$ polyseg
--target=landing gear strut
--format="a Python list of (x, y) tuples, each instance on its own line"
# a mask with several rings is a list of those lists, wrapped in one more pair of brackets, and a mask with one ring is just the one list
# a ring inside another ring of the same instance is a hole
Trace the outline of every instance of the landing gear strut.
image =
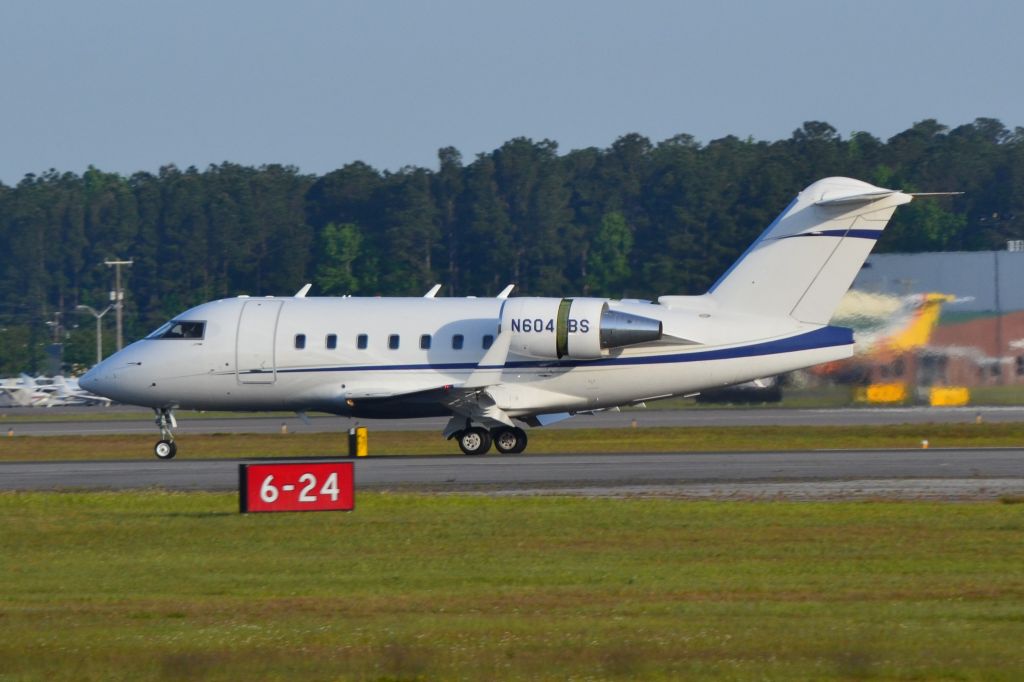
[(171, 409), (167, 408), (154, 408), (155, 417), (155, 421), (160, 430), (161, 440), (158, 441), (154, 447), (154, 453), (158, 459), (168, 460), (174, 458), (176, 454), (176, 445), (174, 441), (172, 430), (177, 425)]

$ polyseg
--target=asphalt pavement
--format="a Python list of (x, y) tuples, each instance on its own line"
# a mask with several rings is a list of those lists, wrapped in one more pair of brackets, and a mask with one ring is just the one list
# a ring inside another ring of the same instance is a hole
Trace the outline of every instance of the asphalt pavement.
[[(877, 450), (745, 453), (537, 455), (467, 457), (463, 456), (382, 456), (356, 460), (357, 489), (416, 489), (437, 492), (483, 492), (489, 494), (531, 494), (558, 493), (612, 495), (652, 494), (690, 497), (830, 499), (861, 497), (943, 499), (978, 499), (1024, 495), (1024, 448), (983, 449)], [(238, 465), (251, 459), (153, 461), (27, 462), (0, 463), (0, 490), (117, 490), (155, 488), (190, 491), (224, 491), (238, 489)]]

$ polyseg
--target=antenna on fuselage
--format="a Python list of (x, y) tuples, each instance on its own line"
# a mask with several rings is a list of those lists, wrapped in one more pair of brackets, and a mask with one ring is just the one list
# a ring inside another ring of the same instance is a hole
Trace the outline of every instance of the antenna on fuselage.
[(510, 284), (504, 288), (495, 298), (502, 299), (507, 299), (515, 287), (515, 284)]
[(442, 285), (438, 283), (433, 286), (423, 297), (426, 298), (434, 298), (441, 289)]
[(305, 298), (307, 293), (311, 290), (312, 283), (307, 283), (293, 296), (296, 298)]

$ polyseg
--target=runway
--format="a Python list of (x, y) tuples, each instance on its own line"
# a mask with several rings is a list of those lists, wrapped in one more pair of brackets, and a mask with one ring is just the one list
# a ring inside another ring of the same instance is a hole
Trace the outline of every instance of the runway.
[[(952, 449), (673, 454), (414, 457), (394, 456), (356, 460), (357, 490), (400, 489), (516, 495), (528, 494), (651, 495), (720, 499), (837, 499), (880, 498), (966, 500), (1024, 495), (1024, 449)], [(225, 491), (237, 489), (238, 464), (247, 460), (180, 460), (165, 462), (156, 460), (28, 463), (0, 463), (0, 490), (119, 490), (153, 488), (189, 491)]]
[[(738, 408), (640, 409), (578, 416), (545, 428), (555, 429), (604, 428), (627, 428), (635, 421), (641, 427), (800, 425), (880, 425), (910, 423), (970, 423), (980, 418), (987, 422), (1024, 422), (1024, 407), (980, 407), (946, 408), (907, 407), (900, 408), (787, 409), (783, 408)], [(71, 435), (156, 434), (151, 411), (141, 408), (7, 408), (2, 411), (6, 418), (0, 428), (4, 432), (11, 428), (16, 435), (44, 436)], [(400, 420), (359, 420), (326, 415), (310, 416), (306, 422), (294, 415), (212, 417), (180, 410), (177, 414), (179, 434), (226, 433), (277, 433), (284, 426), (292, 433), (343, 432), (356, 425), (367, 426), (373, 431), (441, 431), (447, 420), (443, 418)], [(113, 419), (107, 418), (112, 414), (120, 415)]]

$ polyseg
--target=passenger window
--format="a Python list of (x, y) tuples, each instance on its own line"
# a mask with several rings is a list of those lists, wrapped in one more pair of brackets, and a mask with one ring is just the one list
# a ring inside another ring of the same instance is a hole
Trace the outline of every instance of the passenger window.
[(492, 346), (494, 339), (493, 335), (488, 334), (483, 336), (482, 346), (485, 350), (490, 348)]
[(296, 334), (294, 344), (296, 349), (304, 349), (306, 344), (306, 334)]
[(456, 350), (462, 350), (464, 342), (464, 338), (462, 334), (455, 334), (452, 338), (452, 348)]
[(326, 340), (325, 345), (327, 349), (333, 350), (337, 348), (337, 336), (334, 334), (330, 334), (326, 336)]
[(389, 349), (396, 350), (399, 348), (400, 338), (398, 334), (393, 334), (389, 335), (388, 344)]
[(365, 334), (360, 334), (357, 338), (357, 349), (366, 349), (368, 346), (368, 336)]
[(427, 334), (423, 334), (425, 335), (421, 335), (420, 342), (420, 348), (424, 350), (429, 350), (431, 347), (431, 335)]

